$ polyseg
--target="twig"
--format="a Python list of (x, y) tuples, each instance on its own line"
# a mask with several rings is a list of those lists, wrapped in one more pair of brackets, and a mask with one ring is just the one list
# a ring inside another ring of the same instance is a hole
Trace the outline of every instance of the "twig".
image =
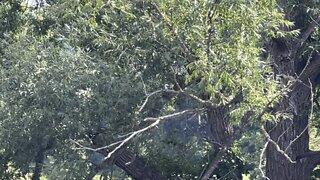
[(213, 10), (213, 6), (212, 5), (209, 9), (207, 17), (207, 23), (208, 29), (206, 33), (207, 38), (205, 39), (207, 39), (207, 43), (206, 46), (207, 44), (206, 50), (207, 62), (210, 63), (211, 61), (211, 57), (210, 52), (211, 48), (212, 34), (214, 30), (213, 31), (212, 22), (213, 14), (214, 14)]
[(93, 148), (87, 147), (74, 140), (71, 139), (70, 141), (71, 141), (80, 147), (76, 148), (74, 148), (72, 149), (79, 150), (84, 150), (95, 151), (93, 152), (99, 151), (101, 150), (110, 148), (116, 145), (121, 143), (123, 141), (118, 141), (114, 143), (110, 144), (109, 145), (98, 148)]
[(192, 94), (185, 91), (181, 89), (178, 91), (173, 90), (161, 89), (162, 90), (158, 90), (151, 93), (147, 94), (146, 98), (141, 106), (137, 112), (138, 113), (139, 113), (143, 110), (147, 103), (150, 97), (157, 94), (166, 92), (168, 93), (177, 94), (175, 95), (181, 94), (194, 100), (201, 104), (206, 106), (209, 107), (216, 107), (216, 105), (210, 101), (209, 100), (207, 101), (200, 98), (195, 95)]
[[(205, 172), (207, 168), (208, 164), (206, 164), (201, 172), (201, 173), (198, 179), (200, 180), (203, 175)], [(209, 157), (209, 153), (208, 155), (208, 163), (210, 159)]]
[[(277, 144), (279, 142), (281, 137), (283, 137), (284, 134), (289, 131), (289, 130), (293, 124), (292, 120), (291, 122), (291, 125), (288, 127), (287, 128), (285, 131), (283, 131), (277, 139)], [(269, 130), (269, 132), (270, 132), (270, 131)]]
[(160, 93), (164, 91), (162, 90), (159, 90), (155, 91), (151, 93), (146, 95), (146, 98), (144, 102), (139, 109), (138, 112), (139, 113), (143, 110), (148, 101), (150, 97), (158, 93)]
[(140, 78), (143, 86), (144, 93), (147, 94), (146, 86), (144, 81), (142, 75), (139, 75)]
[(261, 128), (263, 133), (266, 137), (268, 142), (272, 143), (276, 148), (277, 151), (281, 154), (291, 163), (296, 163), (296, 161), (293, 161), (288, 155), (287, 153), (286, 155), (286, 152), (282, 150), (281, 149), (277, 143), (273, 140), (272, 140), (270, 136), (264, 128), (263, 125)]
[(306, 71), (309, 66), (311, 60), (312, 59), (308, 58), (307, 62), (303, 69), (299, 75), (297, 79), (299, 80), (300, 79), (301, 80), (303, 75), (304, 75)]
[(234, 170), (238, 167), (234, 167), (234, 168), (230, 170), (230, 171), (220, 178), (217, 180), (221, 180), (225, 178), (231, 173), (234, 171), (236, 171)]

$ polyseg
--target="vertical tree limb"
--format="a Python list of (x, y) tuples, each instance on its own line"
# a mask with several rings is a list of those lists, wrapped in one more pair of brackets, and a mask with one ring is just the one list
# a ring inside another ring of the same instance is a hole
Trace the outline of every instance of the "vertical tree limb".
[(211, 162), (208, 168), (201, 179), (202, 180), (208, 180), (217, 166), (218, 166), (219, 162), (221, 161), (227, 150), (227, 148), (226, 147), (222, 147), (218, 152), (216, 156)]

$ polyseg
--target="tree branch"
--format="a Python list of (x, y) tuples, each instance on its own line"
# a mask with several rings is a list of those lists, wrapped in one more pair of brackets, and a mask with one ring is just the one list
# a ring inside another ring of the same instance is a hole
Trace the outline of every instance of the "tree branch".
[(301, 159), (306, 158), (312, 159), (317, 161), (315, 162), (318, 164), (320, 164), (320, 160), (318, 160), (320, 157), (320, 151), (308, 151), (310, 152), (306, 152), (297, 156), (296, 158), (296, 162), (297, 161)]
[(310, 35), (314, 32), (316, 26), (318, 26), (320, 21), (320, 16), (315, 20), (311, 18), (312, 20), (312, 21), (309, 25), (307, 29), (302, 33), (299, 40), (298, 41), (298, 48), (302, 46)]
[(179, 91), (164, 89), (160, 90), (158, 90), (153, 92), (146, 95), (146, 98), (141, 106), (137, 112), (138, 113), (139, 113), (143, 110), (147, 103), (150, 97), (160, 93), (171, 93), (177, 95), (181, 94), (192, 99), (201, 104), (207, 107), (209, 107), (213, 108), (218, 106), (208, 100), (204, 100), (193, 94), (187, 92), (181, 89)]
[(156, 91), (155, 91), (146, 95), (146, 99), (145, 100), (139, 109), (138, 112), (139, 113), (143, 110), (148, 101), (150, 97), (156, 94), (161, 93), (165, 90), (158, 90)]
[(110, 159), (113, 155), (127, 143), (138, 135), (156, 126), (160, 123), (160, 121), (172, 119), (183, 116), (184, 115), (192, 113), (200, 113), (206, 110), (204, 108), (200, 108), (198, 109), (189, 109), (179, 112), (174, 113), (167, 115), (162, 116), (154, 118), (152, 117), (145, 118), (144, 121), (154, 121), (154, 122), (147, 126), (143, 128), (136, 131), (131, 132), (126, 135), (127, 136), (129, 136), (123, 140), (118, 141), (109, 145), (98, 148), (93, 148), (87, 147), (73, 140), (70, 140), (74, 143), (80, 147), (77, 148), (73, 148), (76, 149), (87, 150), (97, 152), (95, 151), (100, 151), (106, 149), (108, 149), (114, 146), (116, 146), (112, 151), (108, 153), (108, 154), (104, 159), (105, 161)]
[(277, 143), (273, 140), (272, 140), (270, 136), (264, 128), (262, 125), (262, 129), (261, 127), (263, 133), (267, 139), (267, 142), (269, 142), (273, 144), (276, 148), (277, 151), (285, 157), (288, 161), (292, 163), (296, 163), (296, 161), (293, 161), (288, 155), (285, 151), (281, 150), (281, 149)]
[(202, 177), (201, 180), (208, 180), (212, 174), (214, 170), (218, 165), (221, 160), (225, 154), (227, 149), (225, 148), (227, 147), (222, 147), (218, 152), (214, 159), (211, 162), (208, 169)]
[(320, 63), (320, 54), (316, 54), (314, 57), (309, 60), (308, 61), (304, 68), (298, 77), (298, 80), (305, 82), (309, 79), (311, 79), (311, 81), (313, 81), (315, 80), (311, 77), (315, 77), (318, 73), (319, 75)]
[(154, 118), (150, 117), (149, 118), (145, 118), (144, 121), (154, 121), (153, 123), (148, 126), (133, 132), (132, 133), (132, 134), (123, 140), (119, 144), (116, 148), (115, 148), (106, 156), (104, 160), (107, 160), (116, 152), (127, 143), (138, 135), (156, 126), (163, 120), (167, 120), (183, 116), (183, 115), (193, 113), (199, 113), (204, 111), (206, 109), (190, 109), (179, 112), (166, 115)]
[(261, 152), (260, 156), (259, 165), (258, 167), (262, 175), (262, 177), (268, 180), (270, 180), (265, 174), (263, 170), (264, 167), (263, 162), (264, 157), (263, 159), (263, 157), (265, 153), (267, 146), (268, 148), (269, 141), (267, 141), (264, 146)]

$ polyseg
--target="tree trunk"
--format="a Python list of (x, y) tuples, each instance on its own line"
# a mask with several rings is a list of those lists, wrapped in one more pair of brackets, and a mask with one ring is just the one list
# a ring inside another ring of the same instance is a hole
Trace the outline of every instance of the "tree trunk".
[(40, 180), (43, 164), (43, 163), (45, 156), (45, 151), (44, 149), (40, 149), (35, 158), (35, 166), (32, 177), (31, 179), (34, 180)]
[[(318, 162), (319, 154), (318, 152), (311, 152), (309, 149), (309, 118), (312, 104), (311, 102), (312, 90), (311, 86), (317, 86), (316, 79), (319, 73), (319, 64), (320, 60), (319, 55), (315, 55), (308, 64), (307, 60), (300, 59), (297, 54), (301, 40), (279, 39), (281, 38), (272, 40), (269, 52), (273, 60), (275, 75), (282, 78), (282, 83), (287, 84), (290, 80), (286, 77), (293, 77), (297, 79), (291, 87), (288, 96), (282, 97), (280, 101), (274, 109), (274, 113), (286, 113), (290, 117), (282, 117), (276, 122), (267, 122), (265, 128), (271, 139), (276, 142), (279, 146), (292, 160), (296, 160), (296, 163), (292, 163), (285, 157), (283, 153), (279, 152), (274, 144), (270, 143), (269, 144), (266, 150), (266, 176), (271, 180), (306, 180), (310, 179), (312, 171)], [(301, 61), (304, 65), (301, 68)]]
[(208, 168), (205, 173), (201, 178), (201, 180), (208, 180), (211, 176), (214, 170), (215, 170), (219, 163), (222, 159), (225, 154), (226, 154), (226, 150), (228, 149), (224, 148), (219, 150), (218, 151), (218, 152), (215, 157), (209, 165)]
[(291, 163), (284, 155), (279, 152), (273, 144), (269, 143), (266, 153), (266, 176), (271, 180), (299, 180), (310, 179), (312, 171), (315, 166), (315, 162), (312, 162), (311, 159), (299, 159), (299, 156), (308, 152), (309, 152), (309, 142), (308, 127), (309, 111), (310, 97), (310, 90), (306, 87), (301, 87), (294, 92), (291, 97), (296, 96), (295, 104), (297, 108), (297, 113), (293, 115), (293, 119), (284, 119), (277, 123), (268, 122), (266, 126), (267, 131), (272, 139), (277, 142), (280, 148), (285, 151), (287, 149), (286, 153), (290, 156), (292, 160), (296, 160), (296, 163)]
[(278, 111), (288, 110), (292, 111), (293, 117), (292, 119), (283, 119), (277, 123), (268, 122), (266, 125), (266, 129), (270, 136), (279, 146), (283, 150), (290, 156), (292, 160), (296, 160), (296, 163), (291, 163), (284, 155), (277, 151), (275, 146), (270, 143), (266, 152), (266, 176), (272, 180), (282, 179), (283, 180), (306, 180), (310, 179), (312, 171), (319, 162), (320, 152), (313, 152), (309, 150), (309, 119), (311, 103), (311, 92), (310, 88), (306, 86), (306, 84), (299, 83), (293, 90), (289, 97), (283, 99), (278, 107)]

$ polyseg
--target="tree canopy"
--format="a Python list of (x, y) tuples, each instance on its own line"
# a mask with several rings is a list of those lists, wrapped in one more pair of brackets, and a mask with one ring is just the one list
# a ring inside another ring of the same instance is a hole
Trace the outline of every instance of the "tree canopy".
[[(14, 0), (0, 2), (0, 56), (1, 82), (0, 105), (0, 175), (5, 179), (29, 178), (36, 180), (41, 177), (49, 179), (91, 179), (99, 175), (105, 179), (119, 178), (148, 179), (242, 179), (246, 174), (254, 179), (264, 178), (269, 179), (310, 179), (313, 171), (315, 179), (320, 156), (316, 145), (311, 143), (317, 140), (318, 123), (320, 58), (318, 51), (319, 32), (318, 27), (319, 19), (318, 1), (246, 0), (138, 0), (114, 0), (27, 1)], [(310, 133), (315, 136), (310, 140)], [(309, 144), (315, 148), (311, 150)]]

